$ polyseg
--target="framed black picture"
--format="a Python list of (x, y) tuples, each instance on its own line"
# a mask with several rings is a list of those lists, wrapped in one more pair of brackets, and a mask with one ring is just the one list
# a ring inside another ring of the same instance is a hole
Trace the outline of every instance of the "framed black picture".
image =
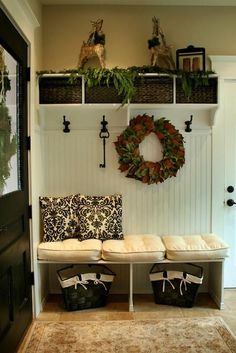
[(190, 45), (186, 48), (176, 50), (176, 65), (177, 69), (181, 69), (185, 71), (205, 71), (205, 48), (199, 47), (195, 47), (192, 45)]

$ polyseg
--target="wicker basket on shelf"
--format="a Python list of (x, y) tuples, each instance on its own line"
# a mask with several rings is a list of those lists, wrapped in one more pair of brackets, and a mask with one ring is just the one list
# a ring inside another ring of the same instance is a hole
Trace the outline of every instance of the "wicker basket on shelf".
[(73, 83), (70, 83), (68, 77), (41, 77), (39, 81), (39, 100), (40, 104), (63, 104), (82, 103), (82, 78), (78, 77)]
[(123, 98), (120, 94), (119, 96), (115, 87), (103, 85), (94, 87), (90, 88), (86, 87), (85, 94), (85, 103), (99, 103), (103, 104), (110, 103), (116, 104), (114, 103), (122, 103), (123, 99)]
[(176, 79), (176, 103), (189, 103), (210, 104), (216, 104), (217, 102), (217, 78), (209, 78), (208, 83), (208, 85), (204, 86), (200, 85), (202, 86), (193, 87), (192, 90), (189, 100), (186, 96), (182, 88), (182, 84), (181, 79)]
[(152, 104), (159, 103), (173, 103), (173, 77), (157, 76), (145, 76), (140, 78), (136, 84), (136, 93), (130, 103), (154, 103)]

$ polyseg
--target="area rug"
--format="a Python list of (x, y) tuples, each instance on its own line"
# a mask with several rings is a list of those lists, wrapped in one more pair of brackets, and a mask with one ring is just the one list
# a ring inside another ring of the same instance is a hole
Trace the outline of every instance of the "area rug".
[(227, 327), (223, 320), (219, 317), (213, 317), (209, 318), (191, 318), (148, 320), (86, 321), (69, 321), (45, 322), (35, 321), (32, 334), (24, 350), (25, 353), (158, 353), (236, 353), (236, 339)]

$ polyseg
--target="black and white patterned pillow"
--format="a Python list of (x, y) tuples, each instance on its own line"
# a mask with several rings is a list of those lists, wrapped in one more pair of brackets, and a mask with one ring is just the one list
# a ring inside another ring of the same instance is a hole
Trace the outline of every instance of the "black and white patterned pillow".
[(43, 224), (43, 241), (48, 242), (57, 241), (61, 241), (70, 238), (78, 238), (78, 207), (79, 195), (70, 195), (72, 196), (60, 197), (40, 197), (40, 202)]
[(123, 239), (122, 224), (122, 195), (100, 196), (86, 196), (80, 195), (79, 198), (79, 240), (82, 240), (94, 238), (102, 240), (113, 239)]

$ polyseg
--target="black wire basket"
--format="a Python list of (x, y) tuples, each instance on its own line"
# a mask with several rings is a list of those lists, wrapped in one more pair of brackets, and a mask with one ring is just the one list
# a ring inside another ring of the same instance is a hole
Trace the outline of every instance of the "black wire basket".
[(96, 271), (91, 272), (85, 271), (82, 272), (78, 264), (77, 266), (72, 265), (61, 269), (57, 271), (58, 279), (60, 283), (62, 291), (65, 306), (66, 310), (71, 311), (87, 309), (105, 306), (107, 302), (107, 298), (113, 281), (115, 277), (115, 273), (110, 270), (107, 266), (103, 265), (88, 265), (92, 270), (92, 266), (96, 267)]
[(154, 264), (150, 271), (149, 275), (153, 290), (155, 303), (158, 304), (172, 305), (182, 307), (193, 307), (196, 299), (198, 290), (203, 280), (203, 268), (200, 266), (194, 264), (186, 263), (183, 270), (176, 269), (176, 264)]

